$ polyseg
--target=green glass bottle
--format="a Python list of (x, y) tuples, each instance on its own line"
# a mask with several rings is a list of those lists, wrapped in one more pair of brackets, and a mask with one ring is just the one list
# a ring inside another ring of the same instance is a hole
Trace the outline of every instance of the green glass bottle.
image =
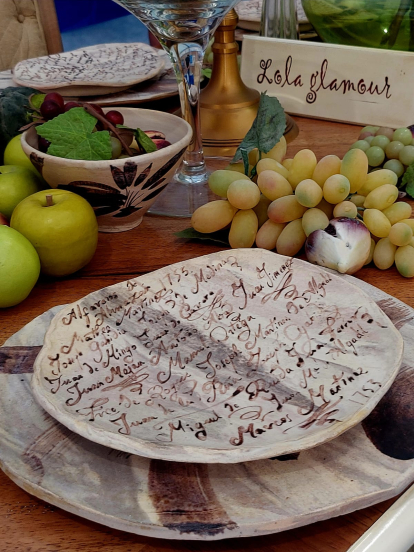
[(302, 0), (303, 7), (309, 20), (322, 40), (329, 43), (410, 51), (414, 51), (414, 0)]

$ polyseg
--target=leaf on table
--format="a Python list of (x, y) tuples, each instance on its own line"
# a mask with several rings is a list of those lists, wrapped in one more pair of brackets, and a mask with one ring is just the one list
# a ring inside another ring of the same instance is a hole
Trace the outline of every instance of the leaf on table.
[(37, 133), (51, 143), (48, 149), (48, 154), (68, 159), (89, 160), (109, 160), (112, 156), (112, 150), (111, 146), (110, 135), (108, 131), (101, 131), (93, 132), (96, 125), (97, 119), (85, 111), (82, 107), (72, 109), (37, 127)]
[(405, 190), (407, 194), (410, 198), (414, 198), (414, 163), (409, 166), (405, 172), (401, 182), (401, 187), (405, 186)]
[(38, 91), (34, 89), (26, 87), (8, 87), (0, 92), (0, 157), (2, 157), (4, 149), (9, 141), (18, 134), (21, 127), (29, 123), (28, 111), (29, 105), (29, 97)]
[(248, 154), (256, 148), (261, 152), (267, 153), (279, 142), (285, 131), (286, 125), (286, 117), (283, 108), (276, 97), (271, 97), (262, 92), (257, 115), (250, 129), (237, 149), (236, 153), (232, 161), (234, 163), (242, 159), (247, 170), (246, 174), (248, 174)]
[(201, 233), (197, 231), (190, 227), (179, 232), (174, 233), (174, 235), (180, 238), (193, 239), (221, 244), (222, 245), (229, 246), (228, 234), (228, 230), (221, 230), (217, 232), (211, 233)]

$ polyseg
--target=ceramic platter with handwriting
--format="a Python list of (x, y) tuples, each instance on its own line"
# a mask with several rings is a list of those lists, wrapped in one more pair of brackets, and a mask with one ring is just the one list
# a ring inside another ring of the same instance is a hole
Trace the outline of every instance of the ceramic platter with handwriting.
[(101, 444), (146, 457), (187, 462), (230, 463), (273, 457), (307, 449), (336, 437), (365, 418), (389, 388), (402, 363), (403, 338), (387, 317), (369, 297), (357, 287), (316, 266), (260, 249), (225, 251), (179, 263), (93, 293), (62, 310), (53, 320), (35, 364), (32, 386), (35, 397), (44, 409), (74, 432)]

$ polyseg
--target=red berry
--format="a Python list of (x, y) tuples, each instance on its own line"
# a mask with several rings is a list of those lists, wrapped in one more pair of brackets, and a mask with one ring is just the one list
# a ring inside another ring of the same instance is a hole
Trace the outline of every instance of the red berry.
[(50, 145), (50, 142), (44, 138), (40, 136), (38, 138), (38, 148), (41, 152), (46, 153)]
[(52, 101), (59, 105), (63, 111), (64, 105), (64, 100), (62, 96), (58, 93), (54, 93), (52, 92), (45, 95), (44, 101)]
[(67, 102), (64, 106), (64, 112), (66, 112), (73, 108), (77, 107), (81, 107), (81, 104), (80, 104), (76, 102)]
[(105, 114), (105, 118), (112, 124), (115, 126), (118, 125), (123, 125), (124, 123), (124, 118), (122, 114), (118, 111), (114, 110), (111, 110)]
[(40, 108), (40, 111), (44, 119), (49, 120), (50, 120), (64, 112), (63, 109), (55, 102), (51, 100), (46, 101), (46, 99), (42, 104)]
[(89, 104), (97, 113), (103, 116), (105, 116), (105, 115), (102, 109), (99, 105), (93, 104)]

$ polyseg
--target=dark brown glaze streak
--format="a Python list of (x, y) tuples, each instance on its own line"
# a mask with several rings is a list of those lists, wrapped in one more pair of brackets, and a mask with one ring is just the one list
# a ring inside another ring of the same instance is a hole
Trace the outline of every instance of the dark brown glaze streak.
[(199, 535), (215, 535), (221, 533), (226, 529), (233, 529), (238, 526), (229, 517), (217, 499), (209, 480), (208, 466), (200, 464), (189, 464), (163, 461), (159, 460), (151, 460), (148, 485), (150, 498), (163, 526), (184, 533), (193, 533)]
[(48, 429), (38, 436), (38, 438), (27, 447), (22, 456), (23, 462), (28, 465), (33, 472), (37, 477), (37, 484), (40, 484), (44, 476), (45, 472), (43, 465), (43, 459), (52, 453), (58, 448), (62, 449), (62, 447), (67, 439), (74, 435), (69, 429), (58, 423), (54, 422), (53, 426)]
[(413, 311), (410, 307), (403, 305), (399, 304), (392, 298), (377, 301), (377, 304), (381, 309), (390, 319), (398, 330), (400, 328), (414, 319)]
[(40, 346), (25, 346), (7, 347), (0, 347), (0, 374), (22, 374), (33, 373), (33, 366), (36, 358), (42, 347)]
[(414, 458), (414, 372), (412, 368), (403, 365), (395, 381), (390, 389), (367, 418), (362, 423), (364, 431), (376, 448), (386, 455), (399, 460), (410, 460)]

